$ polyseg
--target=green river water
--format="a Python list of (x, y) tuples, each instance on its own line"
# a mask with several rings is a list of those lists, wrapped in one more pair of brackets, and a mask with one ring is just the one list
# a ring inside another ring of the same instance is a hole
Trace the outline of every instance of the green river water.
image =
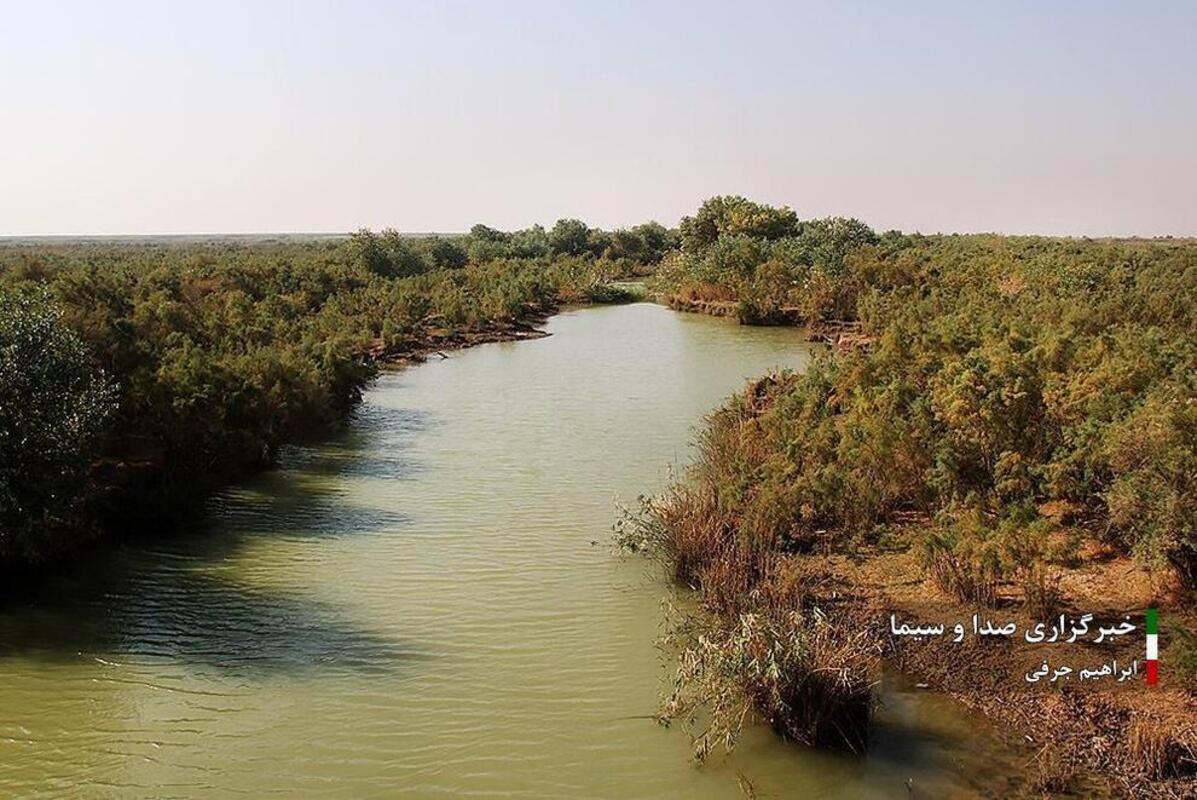
[(550, 319), (548, 339), (481, 346), (378, 379), (346, 432), (322, 443), (287, 450), (279, 467), (213, 499), (204, 533), (132, 544), (89, 558), (32, 597), (0, 610), (0, 797), (74, 796), (93, 797), (739, 797), (738, 775), (748, 778), (762, 797), (895, 798), (913, 796), (960, 796), (1012, 773), (1010, 756), (992, 745), (992, 736), (939, 698), (889, 685), (870, 750), (863, 757), (812, 752), (754, 727), (733, 755), (694, 767), (686, 734), (652, 722), (670, 667), (655, 645), (670, 589), (656, 566), (613, 554), (609, 538), (617, 501), (660, 489), (686, 457), (695, 424), (725, 396), (774, 365), (802, 369), (811, 351), (795, 330), (757, 328), (636, 304), (570, 311)]

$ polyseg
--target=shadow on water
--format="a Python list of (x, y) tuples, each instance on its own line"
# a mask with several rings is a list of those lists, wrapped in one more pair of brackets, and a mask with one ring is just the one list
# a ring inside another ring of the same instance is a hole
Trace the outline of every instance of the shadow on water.
[(1025, 783), (1027, 759), (1035, 755), (1020, 742), (1010, 740), (988, 721), (961, 715), (959, 709), (948, 698), (920, 691), (906, 676), (887, 672), (880, 687), (881, 706), (872, 724), (866, 757), (877, 769), (911, 778), (907, 785), (911, 796), (937, 796), (943, 792), (934, 789), (935, 777), (941, 774), (945, 764), (952, 764), (956, 779), (978, 796), (1008, 796)]
[(423, 473), (422, 464), (405, 453), (414, 438), (433, 427), (435, 423), (428, 412), (414, 409), (390, 409), (372, 405), (361, 405), (354, 413), (350, 425), (335, 439), (323, 443), (318, 447), (287, 447), (281, 454), (280, 463), (284, 469), (300, 469), (313, 477), (370, 478), (388, 480), (411, 480)]
[[(257, 482), (254, 487), (227, 491), (210, 501), (210, 514), (221, 521), (219, 529), (200, 532), (189, 543), (198, 556), (205, 555), (209, 560), (226, 559), (254, 539), (263, 536), (293, 538), (320, 538), (395, 532), (410, 524), (411, 517), (398, 511), (352, 504), (343, 491), (328, 486), (326, 481), (277, 473)], [(186, 545), (177, 549), (188, 549)]]
[[(277, 468), (211, 499), (206, 520), (196, 530), (113, 547), (111, 542), (51, 575), (27, 594), (0, 607), (0, 659), (20, 658), (52, 662), (99, 659), (123, 662), (175, 661), (189, 668), (241, 675), (275, 672), (298, 673), (337, 670), (367, 674), (390, 671), (402, 663), (426, 657), (410, 646), (358, 625), (334, 605), (304, 594), (256, 587), (234, 575), (242, 550), (261, 537), (298, 539), (315, 548), (323, 538), (401, 532), (410, 522), (405, 514), (355, 504), (347, 499), (344, 478), (365, 475), (393, 480), (410, 477), (417, 466), (402, 456), (404, 439), (426, 428), (422, 415), (368, 407), (340, 437), (316, 446), (290, 448)], [(363, 440), (380, 434), (393, 439), (392, 456), (361, 458), (363, 452), (378, 453), (377, 443), (367, 451)]]
[(157, 568), (137, 573), (136, 566), (149, 567), (148, 559), (132, 559), (121, 566), (102, 567), (98, 575), (66, 582), (76, 585), (58, 588), (25, 607), (13, 608), (0, 615), (0, 659), (19, 658), (58, 662), (92, 659), (177, 662), (185, 666), (243, 675), (277, 672), (298, 673), (332, 670), (371, 674), (392, 671), (400, 662), (422, 658), (413, 648), (352, 623), (333, 606), (303, 596), (268, 592), (230, 583), (217, 576), (182, 569)]

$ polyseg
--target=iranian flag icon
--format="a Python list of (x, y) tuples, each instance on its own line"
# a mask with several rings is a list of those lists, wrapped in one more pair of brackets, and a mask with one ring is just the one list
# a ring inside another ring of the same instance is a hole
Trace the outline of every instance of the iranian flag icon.
[(1145, 624), (1146, 632), (1146, 681), (1148, 685), (1156, 685), (1158, 681), (1158, 611), (1154, 607), (1146, 610), (1146, 620)]

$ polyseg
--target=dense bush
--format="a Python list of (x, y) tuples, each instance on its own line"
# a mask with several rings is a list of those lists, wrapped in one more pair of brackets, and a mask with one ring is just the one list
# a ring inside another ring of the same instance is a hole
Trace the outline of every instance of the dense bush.
[[(1046, 616), (1060, 603), (1059, 568), (1079, 560), (1086, 538), (1131, 554), (1153, 570), (1174, 570), (1193, 586), (1197, 575), (1197, 244), (1181, 241), (1100, 241), (988, 236), (880, 236), (849, 220), (800, 221), (785, 209), (770, 209), (736, 198), (715, 198), (682, 224), (683, 248), (658, 271), (657, 288), (689, 305), (738, 303), (742, 321), (851, 321), (853, 337), (817, 357), (805, 374), (775, 374), (754, 382), (709, 417), (699, 437), (697, 459), (687, 475), (624, 531), (624, 543), (662, 554), (675, 576), (700, 590), (701, 611), (688, 628), (675, 696), (711, 699), (715, 730), (726, 734), (729, 715), (749, 708), (783, 731), (802, 730), (804, 711), (761, 689), (760, 659), (744, 652), (769, 654), (770, 686), (803, 685), (820, 667), (805, 643), (816, 633), (808, 614), (779, 618), (779, 578), (813, 548), (854, 550), (880, 533), (922, 519), (928, 524), (906, 528), (931, 580), (965, 602), (993, 604), (1002, 586), (1022, 595), (1029, 613)], [(872, 668), (867, 648), (847, 647), (836, 664), (856, 677), (839, 688), (824, 686), (819, 697), (832, 707), (855, 694)], [(851, 625), (824, 632), (841, 646), (852, 641)], [(773, 621), (739, 635), (745, 619)]]
[(590, 257), (607, 262), (613, 274), (643, 274), (646, 268), (656, 265), (665, 255), (677, 247), (678, 235), (655, 221), (609, 232), (590, 227), (577, 219), (561, 219), (548, 231), (538, 225), (522, 230), (508, 233), (480, 224), (472, 227), (465, 244), (470, 262), (481, 263), (506, 259), (539, 258), (547, 256), (566, 257)]
[(739, 196), (718, 196), (705, 201), (693, 217), (684, 217), (679, 226), (684, 250), (689, 253), (700, 254), (717, 243), (720, 239), (741, 236), (752, 239), (775, 240), (796, 235), (800, 229), (797, 215), (788, 208), (777, 208), (753, 202)]
[[(705, 453), (698, 472), (715, 486), (740, 535), (791, 545), (809, 540), (816, 530), (863, 533), (898, 512), (979, 512), (983, 529), (996, 531), (1014, 515), (1022, 528), (1034, 523), (1045, 503), (1070, 508), (1108, 539), (1153, 566), (1172, 564), (1191, 580), (1197, 576), (1197, 261), (1197, 246), (1184, 242), (1108, 242), (986, 236), (880, 237), (849, 221), (785, 222), (751, 205), (740, 217), (772, 223), (705, 224), (720, 235), (664, 266), (662, 280), (707, 282), (766, 311), (785, 301), (807, 307), (818, 316), (860, 321), (864, 346), (822, 356), (806, 374), (764, 381), (712, 417), (704, 438), (721, 444)], [(698, 218), (728, 216), (726, 197), (705, 204)], [(775, 286), (783, 298), (761, 298), (760, 285)], [(982, 536), (976, 532), (960, 539), (963, 549)], [(756, 224), (757, 236), (740, 232)]]
[(36, 288), (0, 291), (0, 559), (35, 558), (43, 554), (64, 531), (87, 530), (88, 476), (114, 409), (114, 393), (104, 374), (93, 365), (80, 338), (63, 324), (59, 313), (46, 291)]
[(680, 227), (681, 251), (663, 263), (654, 287), (669, 300), (731, 301), (738, 304), (737, 315), (745, 323), (772, 324), (801, 319), (812, 321), (853, 318), (860, 283), (848, 275), (846, 259), (856, 251), (879, 242), (879, 237), (861, 221), (839, 218), (801, 221), (789, 208), (777, 209), (736, 197), (716, 197), (706, 201), (694, 216), (683, 218)]
[[(542, 228), (508, 234), (478, 226), (466, 237), (409, 237), (390, 230), (356, 232), (346, 240), (11, 246), (0, 247), (0, 347), (0, 456), (0, 563), (41, 557), (68, 548), (93, 526), (97, 510), (126, 527), (138, 521), (173, 521), (193, 515), (196, 501), (217, 485), (244, 470), (269, 464), (281, 444), (342, 420), (384, 356), (519, 321), (558, 302), (612, 299), (606, 280), (622, 270), (618, 262), (591, 254), (552, 256)], [(502, 250), (476, 259), (479, 243), (501, 243)], [(90, 500), (99, 494), (106, 500), (100, 509)]]

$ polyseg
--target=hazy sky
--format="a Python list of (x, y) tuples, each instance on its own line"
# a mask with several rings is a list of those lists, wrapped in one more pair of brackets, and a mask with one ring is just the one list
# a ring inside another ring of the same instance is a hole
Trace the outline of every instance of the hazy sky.
[(507, 229), (572, 215), (606, 227), (655, 219), (671, 225), (712, 194), (733, 193), (793, 207), (803, 216), (857, 215), (879, 229), (1107, 234), (1197, 234), (1197, 2), (1119, 2), (632, 3), (293, 2), (77, 3), (0, 0), (0, 234), (337, 231), (388, 226), (411, 231), (457, 231), (479, 221)]

